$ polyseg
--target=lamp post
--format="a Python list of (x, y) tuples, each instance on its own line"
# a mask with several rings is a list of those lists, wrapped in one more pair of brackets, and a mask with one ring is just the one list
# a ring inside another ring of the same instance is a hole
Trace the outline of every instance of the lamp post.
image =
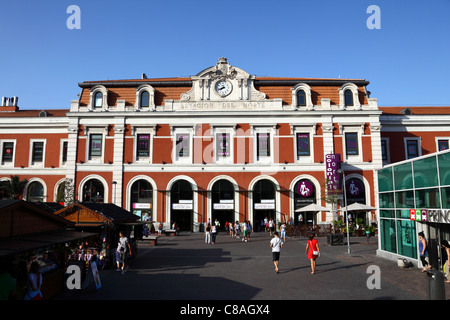
[(349, 223), (347, 205), (346, 190), (345, 171), (341, 169), (339, 169), (338, 172), (343, 174), (343, 187), (344, 201), (346, 220), (347, 239), (348, 254), (351, 254), (350, 242), (349, 237)]

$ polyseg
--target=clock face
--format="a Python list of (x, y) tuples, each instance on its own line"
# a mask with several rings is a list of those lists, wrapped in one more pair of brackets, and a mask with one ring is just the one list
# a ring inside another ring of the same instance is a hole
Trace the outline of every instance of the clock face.
[(232, 89), (232, 86), (230, 82), (223, 80), (221, 80), (216, 83), (215, 88), (216, 92), (222, 97), (227, 95), (231, 93)]

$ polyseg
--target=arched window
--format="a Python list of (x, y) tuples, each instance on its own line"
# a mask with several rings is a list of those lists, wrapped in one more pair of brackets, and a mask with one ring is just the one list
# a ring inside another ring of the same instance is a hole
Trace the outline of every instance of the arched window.
[(94, 108), (101, 108), (103, 105), (103, 93), (101, 92), (97, 92), (95, 93), (94, 102)]
[(27, 189), (27, 201), (36, 202), (42, 202), (44, 199), (44, 188), (42, 184), (39, 182), (35, 181), (31, 183), (30, 183)]
[(354, 105), (353, 98), (353, 94), (351, 90), (350, 89), (346, 89), (348, 90), (345, 90), (344, 95), (345, 106), (352, 106)]
[(150, 183), (146, 180), (140, 179), (133, 183), (131, 187), (131, 206), (130, 211), (135, 214), (141, 217), (143, 221), (151, 221), (153, 217), (152, 216), (153, 194), (153, 189)]
[(97, 179), (89, 179), (85, 184), (83, 188), (83, 202), (87, 202), (102, 203), (104, 202), (104, 187), (102, 183), (102, 182)]
[(140, 107), (143, 108), (149, 107), (149, 93), (148, 91), (144, 91), (141, 93), (140, 102)]
[(299, 90), (297, 93), (297, 102), (298, 106), (306, 106), (307, 102), (306, 104), (306, 94), (304, 90)]

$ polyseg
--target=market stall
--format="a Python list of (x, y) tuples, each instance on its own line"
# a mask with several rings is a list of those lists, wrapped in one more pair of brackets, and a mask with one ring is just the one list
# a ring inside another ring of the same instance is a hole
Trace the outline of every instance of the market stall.
[(36, 261), (43, 276), (42, 287), (41, 291), (44, 299), (50, 299), (64, 290), (65, 280), (65, 271), (68, 263), (67, 248), (82, 241), (89, 241), (92, 237), (97, 237), (96, 233), (77, 232), (68, 228), (73, 227), (73, 223), (57, 216), (31, 203), (20, 200), (0, 200), (0, 207), (0, 249), (0, 258), (11, 261), (11, 272), (17, 282), (17, 299), (23, 299), (26, 292), (26, 280), (32, 263)]
[(73, 262), (78, 261), (78, 264), (84, 261), (88, 266), (89, 257), (96, 254), (100, 263), (100, 268), (111, 266), (115, 261), (115, 256), (114, 252), (117, 246), (118, 234), (121, 230), (130, 239), (130, 243), (135, 245), (134, 237), (130, 237), (136, 227), (143, 226), (138, 222), (139, 217), (120, 207), (113, 204), (97, 203), (75, 203), (54, 213), (74, 223), (75, 230), (94, 232), (98, 234), (97, 238), (76, 247), (71, 248), (70, 259)]

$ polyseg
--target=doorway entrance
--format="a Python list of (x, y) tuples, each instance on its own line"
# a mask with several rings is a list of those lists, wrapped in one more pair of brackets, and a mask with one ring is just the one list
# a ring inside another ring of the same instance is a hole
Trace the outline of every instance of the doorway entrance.
[(193, 231), (193, 190), (191, 185), (192, 184), (185, 180), (179, 180), (172, 185), (171, 192), (171, 220), (170, 222), (171, 228), (173, 223), (176, 223), (180, 231)]
[(276, 192), (274, 183), (269, 180), (265, 179), (257, 182), (256, 183), (253, 190), (253, 230), (256, 232), (260, 231), (264, 231), (264, 219), (267, 218), (267, 221), (273, 219), (276, 227), (275, 195), (275, 191)]
[(211, 219), (211, 223), (214, 223), (217, 218), (220, 224), (220, 229), (224, 229), (225, 224), (228, 220), (228, 222), (234, 222), (235, 218), (234, 209), (234, 188), (231, 182), (227, 180), (223, 179), (214, 183), (212, 188), (211, 201), (212, 208), (211, 209), (212, 214)]

